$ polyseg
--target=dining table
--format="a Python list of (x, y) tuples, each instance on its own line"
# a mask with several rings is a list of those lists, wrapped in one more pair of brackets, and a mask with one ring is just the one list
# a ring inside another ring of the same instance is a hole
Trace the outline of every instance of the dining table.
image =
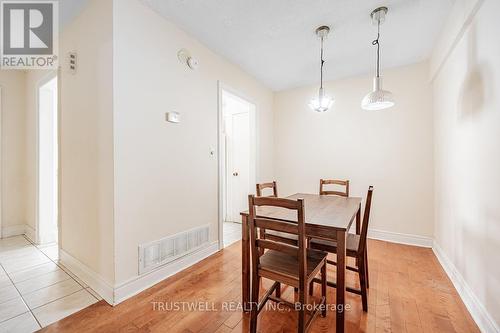
[[(305, 229), (306, 237), (335, 241), (337, 245), (336, 274), (336, 332), (344, 332), (345, 313), (346, 271), (346, 243), (347, 235), (354, 221), (355, 224), (355, 232), (360, 235), (361, 211), (361, 198), (355, 197), (332, 196), (302, 193), (298, 193), (285, 198), (292, 199), (304, 198), (305, 214)], [(259, 302), (251, 299), (251, 253), (250, 248), (248, 211), (241, 212), (242, 222), (242, 306), (244, 312), (250, 312), (252, 302)], [(296, 212), (277, 207), (264, 206), (256, 209), (257, 216), (296, 221)]]

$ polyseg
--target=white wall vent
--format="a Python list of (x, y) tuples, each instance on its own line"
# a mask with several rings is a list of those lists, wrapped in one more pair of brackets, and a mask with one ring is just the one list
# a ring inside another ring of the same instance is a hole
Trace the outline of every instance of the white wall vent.
[(199, 227), (151, 242), (139, 245), (139, 274), (143, 274), (193, 252), (203, 247), (209, 243), (209, 225)]

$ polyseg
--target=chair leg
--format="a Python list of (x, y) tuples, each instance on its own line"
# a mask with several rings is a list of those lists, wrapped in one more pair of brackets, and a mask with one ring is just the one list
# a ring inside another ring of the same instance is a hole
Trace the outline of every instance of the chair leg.
[(275, 292), (275, 296), (279, 298), (281, 297), (281, 285), (279, 282)]
[(368, 289), (369, 287), (369, 277), (368, 260), (367, 249), (365, 245), (365, 261), (364, 259), (365, 265), (366, 281), (366, 285)]
[(311, 281), (309, 284), (309, 295), (311, 296), (313, 295), (314, 281)]
[(250, 332), (252, 333), (256, 333), (257, 331), (257, 322), (258, 310), (259, 296), (260, 278), (255, 275), (254, 274), (252, 281), (252, 301), (250, 317)]
[(299, 288), (299, 293), (300, 293), (299, 297), (299, 301), (301, 306), (299, 310), (298, 311), (298, 328), (297, 332), (300, 333), (305, 333), (306, 331), (305, 307), (307, 296), (306, 297), (307, 291), (305, 288)]
[(326, 304), (327, 284), (327, 270), (326, 261), (325, 263), (321, 269), (321, 295), (323, 299), (324, 297), (325, 303), (324, 305), (323, 303), (322, 314), (321, 312), (322, 317), (326, 317)]
[(362, 301), (362, 307), (364, 312), (368, 311), (367, 295), (366, 276), (366, 268), (365, 261), (363, 257), (359, 257), (359, 270), (358, 272), (360, 284), (361, 293)]

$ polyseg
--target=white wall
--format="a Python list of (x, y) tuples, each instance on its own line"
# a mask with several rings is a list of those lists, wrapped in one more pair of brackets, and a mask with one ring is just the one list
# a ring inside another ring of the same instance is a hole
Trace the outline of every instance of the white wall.
[(25, 72), (17, 70), (0, 70), (1, 102), (1, 165), (1, 200), (2, 228), (4, 232), (4, 236), (14, 233), (18, 234), (23, 232), (27, 220), (25, 199), (26, 193), (26, 158), (25, 154), (26, 136), (25, 81)]
[(25, 161), (26, 192), (23, 198), (25, 205), (25, 209), (27, 230), (27, 234), (34, 242), (36, 237), (35, 233), (37, 216), (37, 168), (38, 124), (38, 88), (41, 82), (43, 82), (50, 76), (54, 75), (53, 71), (49, 70), (28, 70), (26, 74), (24, 89), (25, 93), (26, 116), (25, 123), (26, 129), (25, 138), (26, 142), (24, 147)]
[[(257, 135), (258, 139), (257, 180), (269, 180), (273, 178), (272, 92), (237, 67), (212, 52), (203, 45), (136, 0), (114, 1), (114, 120), (115, 142), (115, 183), (116, 283), (120, 284), (136, 277), (138, 273), (138, 245), (198, 226), (209, 224), (211, 228), (211, 242), (218, 239), (217, 211), (218, 159), (209, 157), (209, 147), (217, 148), (218, 80), (244, 94), (257, 105)], [(190, 70), (177, 59), (177, 51), (186, 47), (201, 62), (197, 71)], [(181, 123), (175, 124), (165, 122), (165, 114), (169, 111), (178, 111), (181, 115)]]
[[(112, 93), (113, 89), (112, 0), (92, 0), (75, 20), (66, 26), (61, 38), (61, 76), (60, 157), (60, 243), (62, 250), (99, 276), (106, 283), (112, 286), (114, 279), (113, 178), (113, 130)], [(78, 55), (78, 66), (76, 75), (70, 73), (66, 62), (69, 51), (75, 51)]]
[(50, 81), (43, 84), (38, 90), (39, 109), (38, 116), (38, 180), (38, 197), (37, 201), (38, 209), (37, 217), (38, 237), (38, 243), (49, 243), (57, 241), (57, 213), (58, 197), (57, 193), (58, 183), (57, 175), (58, 161), (57, 152), (58, 154), (57, 142), (58, 138), (57, 131), (58, 108), (57, 77), (53, 77)]
[[(467, 295), (466, 303), (483, 331), (500, 331), (500, 267), (497, 263), (500, 250), (500, 98), (500, 46), (498, 34), (500, 27), (498, 17), (500, 2), (496, 0), (470, 1), (466, 6), (458, 0), (458, 8), (476, 8), (465, 13), (457, 9), (459, 15), (453, 16), (449, 25), (460, 25), (463, 29), (447, 29), (441, 40), (457, 40), (448, 51), (435, 54), (433, 61), (437, 64), (433, 82), (435, 121), (435, 168), (436, 172), (435, 239), (438, 249), (450, 266)], [(450, 30), (456, 33), (445, 34)], [(443, 53), (448, 57), (439, 57)]]
[(433, 139), (432, 98), (430, 85), (428, 81), (428, 63), (412, 65), (383, 71), (385, 88), (392, 91), (396, 99), (396, 106), (390, 109), (376, 112), (367, 112), (360, 108), (361, 98), (371, 90), (372, 79), (369, 75), (325, 83), (325, 90), (337, 99), (332, 109), (325, 113), (315, 113), (308, 108), (308, 102), (317, 92), (318, 85), (276, 93), (274, 109), (275, 115), (275, 169), (280, 195), (287, 195), (298, 192), (318, 193), (320, 178), (347, 179), (351, 180), (351, 195), (365, 197), (369, 185), (375, 185), (374, 199), (370, 224), (371, 229), (429, 237), (433, 236)]

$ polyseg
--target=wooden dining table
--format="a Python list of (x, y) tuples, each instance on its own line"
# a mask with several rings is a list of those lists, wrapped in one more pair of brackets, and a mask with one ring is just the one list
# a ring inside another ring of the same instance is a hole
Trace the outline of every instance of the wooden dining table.
[[(286, 198), (290, 199), (304, 198), (306, 229), (306, 237), (311, 237), (336, 241), (337, 245), (336, 285), (336, 332), (344, 332), (345, 302), (346, 286), (345, 282), (346, 262), (346, 238), (352, 224), (355, 220), (356, 233), (360, 234), (361, 204), (362, 199), (357, 197), (351, 197), (329, 196), (313, 194), (297, 193)], [(241, 212), (242, 220), (242, 298), (243, 308), (246, 313), (251, 309), (250, 304), (259, 300), (251, 300), (251, 270), (248, 216), (248, 211)], [(260, 207), (256, 210), (258, 216), (289, 220), (296, 220), (294, 213), (286, 209), (274, 207)]]

